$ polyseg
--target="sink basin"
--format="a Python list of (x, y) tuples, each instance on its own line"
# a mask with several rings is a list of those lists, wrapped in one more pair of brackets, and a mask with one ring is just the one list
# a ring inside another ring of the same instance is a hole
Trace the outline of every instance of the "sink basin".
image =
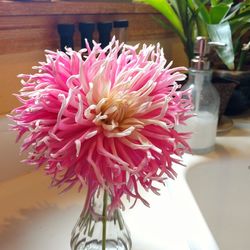
[(218, 139), (219, 146), (216, 152), (190, 165), (186, 173), (187, 182), (195, 199), (220, 250), (243, 250), (250, 249), (250, 242), (249, 238), (250, 226), (250, 156), (249, 152), (250, 146), (250, 137), (230, 137)]
[[(149, 209), (139, 202), (132, 210), (127, 209), (124, 216), (132, 234), (133, 250), (232, 250), (245, 250), (250, 249), (250, 243), (248, 236), (250, 229), (250, 200), (249, 196), (250, 188), (250, 158), (249, 154), (250, 142), (249, 132), (245, 131), (244, 137), (240, 137), (237, 130), (233, 137), (218, 137), (215, 152), (202, 156), (185, 155), (184, 160), (188, 167), (175, 167), (179, 177), (174, 181), (170, 180), (166, 182), (166, 188), (161, 187), (161, 196), (157, 197), (153, 194), (144, 191), (145, 198), (150, 202), (151, 208)], [(49, 188), (50, 180), (42, 171), (27, 173), (33, 168), (20, 164), (20, 160), (25, 157), (18, 155), (19, 145), (14, 142), (15, 134), (8, 130), (8, 120), (4, 117), (0, 117), (0, 205), (0, 249), (9, 250), (55, 250), (69, 250), (70, 232), (80, 213), (86, 192), (78, 193), (76, 189), (59, 196), (59, 190)]]
[[(20, 160), (25, 156), (19, 156), (19, 145), (15, 144), (15, 133), (8, 130), (8, 125), (9, 121), (4, 117), (0, 118), (0, 203), (0, 249), (3, 250), (69, 250), (70, 234), (83, 206), (83, 201), (86, 195), (85, 188), (82, 193), (78, 193), (76, 188), (62, 195), (59, 195), (60, 190), (48, 188), (50, 184), (50, 178), (40, 171), (29, 173), (33, 168), (29, 166), (21, 165)], [(124, 213), (124, 217), (131, 232), (134, 250), (218, 250), (216, 243), (210, 233), (206, 224), (203, 219), (188, 187), (183, 172), (185, 168), (179, 167), (175, 170), (179, 172), (179, 176), (175, 181), (171, 180), (166, 183), (166, 187), (160, 186), (161, 190), (161, 196), (141, 190), (146, 199), (150, 202), (150, 209), (144, 206), (141, 202), (137, 202), (136, 206), (132, 209), (127, 209)], [(130, 206), (125, 199), (124, 203), (127, 208)]]

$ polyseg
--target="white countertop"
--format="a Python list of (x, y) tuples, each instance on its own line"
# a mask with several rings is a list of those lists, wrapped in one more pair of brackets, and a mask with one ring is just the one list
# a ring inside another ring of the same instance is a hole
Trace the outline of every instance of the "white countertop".
[[(74, 189), (60, 196), (58, 190), (49, 188), (50, 179), (40, 171), (30, 173), (0, 182), (0, 250), (70, 250), (69, 244), (71, 231), (81, 211), (83, 205), (85, 193), (79, 193)], [(176, 181), (167, 181), (167, 186), (161, 189), (161, 196), (158, 197), (153, 194), (146, 194), (146, 198), (151, 203), (151, 208), (147, 208), (139, 202), (133, 209), (127, 209), (123, 214), (130, 230), (132, 236), (133, 250), (217, 250), (218, 248), (202, 216), (185, 179), (185, 173), (186, 169), (179, 167), (176, 169), (179, 175)], [(207, 157), (218, 157), (224, 152), (220, 146), (225, 144), (225, 135), (217, 137), (217, 147), (215, 152), (207, 156), (197, 156), (185, 155), (184, 160), (187, 165), (194, 162), (199, 161)], [(241, 127), (241, 129), (234, 129), (227, 134), (227, 137), (231, 137), (250, 136), (248, 128)]]
[[(40, 172), (37, 172), (24, 175), (11, 180), (6, 181), (0, 184), (0, 200), (1, 204), (0, 223), (0, 249), (7, 250), (69, 250), (70, 233), (79, 215), (83, 205), (84, 195), (74, 190), (62, 195), (58, 195), (58, 190), (48, 188), (49, 184), (49, 179)], [(203, 221), (199, 216), (199, 211), (194, 212), (197, 209), (194, 203), (190, 202), (190, 193), (186, 192), (185, 200), (180, 201), (183, 205), (179, 206), (179, 201), (170, 190), (174, 188), (171, 183), (169, 188), (166, 187), (162, 189), (162, 195), (158, 197), (152, 194), (146, 196), (152, 205), (150, 209), (139, 203), (132, 209), (124, 211), (124, 216), (132, 235), (133, 246), (132, 250), (158, 250), (215, 249), (207, 247), (208, 242), (212, 240)], [(197, 237), (196, 232), (198, 226), (199, 242), (203, 236), (204, 248), (190, 248), (190, 245), (196, 244), (193, 240)], [(182, 192), (182, 187), (177, 187), (174, 192)], [(186, 216), (187, 212), (190, 216)], [(201, 231), (205, 231), (204, 235)]]

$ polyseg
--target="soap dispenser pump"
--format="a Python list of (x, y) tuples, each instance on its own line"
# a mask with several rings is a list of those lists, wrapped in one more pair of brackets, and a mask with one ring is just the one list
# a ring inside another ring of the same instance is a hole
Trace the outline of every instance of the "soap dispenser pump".
[(189, 144), (194, 154), (204, 154), (209, 152), (213, 150), (215, 143), (217, 128), (219, 109), (220, 100), (219, 95), (217, 91), (211, 82), (212, 71), (210, 69), (210, 63), (207, 57), (209, 53), (211, 45), (216, 46), (224, 46), (218, 43), (208, 42), (207, 37), (197, 37), (195, 42), (194, 53), (195, 57), (191, 60), (189, 72), (188, 82), (184, 85), (183, 89), (190, 89), (193, 103), (193, 108), (192, 112), (193, 116), (186, 121), (187, 125), (185, 128), (186, 131), (192, 132), (192, 136), (189, 140)]

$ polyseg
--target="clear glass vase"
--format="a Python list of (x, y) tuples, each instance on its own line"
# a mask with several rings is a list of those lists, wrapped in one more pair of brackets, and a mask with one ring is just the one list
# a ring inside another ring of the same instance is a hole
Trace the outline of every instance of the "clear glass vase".
[(129, 231), (124, 221), (121, 213), (119, 209), (109, 210), (109, 206), (111, 202), (112, 198), (107, 192), (102, 189), (98, 189), (91, 197), (88, 204), (86, 204), (72, 232), (71, 239), (71, 250), (131, 250), (132, 244)]

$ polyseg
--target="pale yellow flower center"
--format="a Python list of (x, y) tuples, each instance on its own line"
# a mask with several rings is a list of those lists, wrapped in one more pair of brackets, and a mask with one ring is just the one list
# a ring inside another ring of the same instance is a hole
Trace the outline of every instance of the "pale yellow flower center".
[(112, 122), (120, 123), (130, 115), (131, 115), (131, 111), (129, 108), (129, 107), (128, 103), (126, 99), (120, 99), (112, 100), (112, 98), (109, 98), (101, 107), (101, 112), (103, 115), (107, 115), (107, 118), (102, 121), (106, 124), (112, 124)]
[(138, 98), (132, 94), (121, 93), (121, 94), (117, 93), (113, 93), (106, 97), (102, 98), (96, 105), (92, 105), (86, 113), (87, 117), (93, 121), (96, 125), (100, 126), (111, 136), (124, 136), (130, 134), (137, 128), (142, 127), (142, 122), (134, 117), (137, 112), (140, 105), (138, 105)]

